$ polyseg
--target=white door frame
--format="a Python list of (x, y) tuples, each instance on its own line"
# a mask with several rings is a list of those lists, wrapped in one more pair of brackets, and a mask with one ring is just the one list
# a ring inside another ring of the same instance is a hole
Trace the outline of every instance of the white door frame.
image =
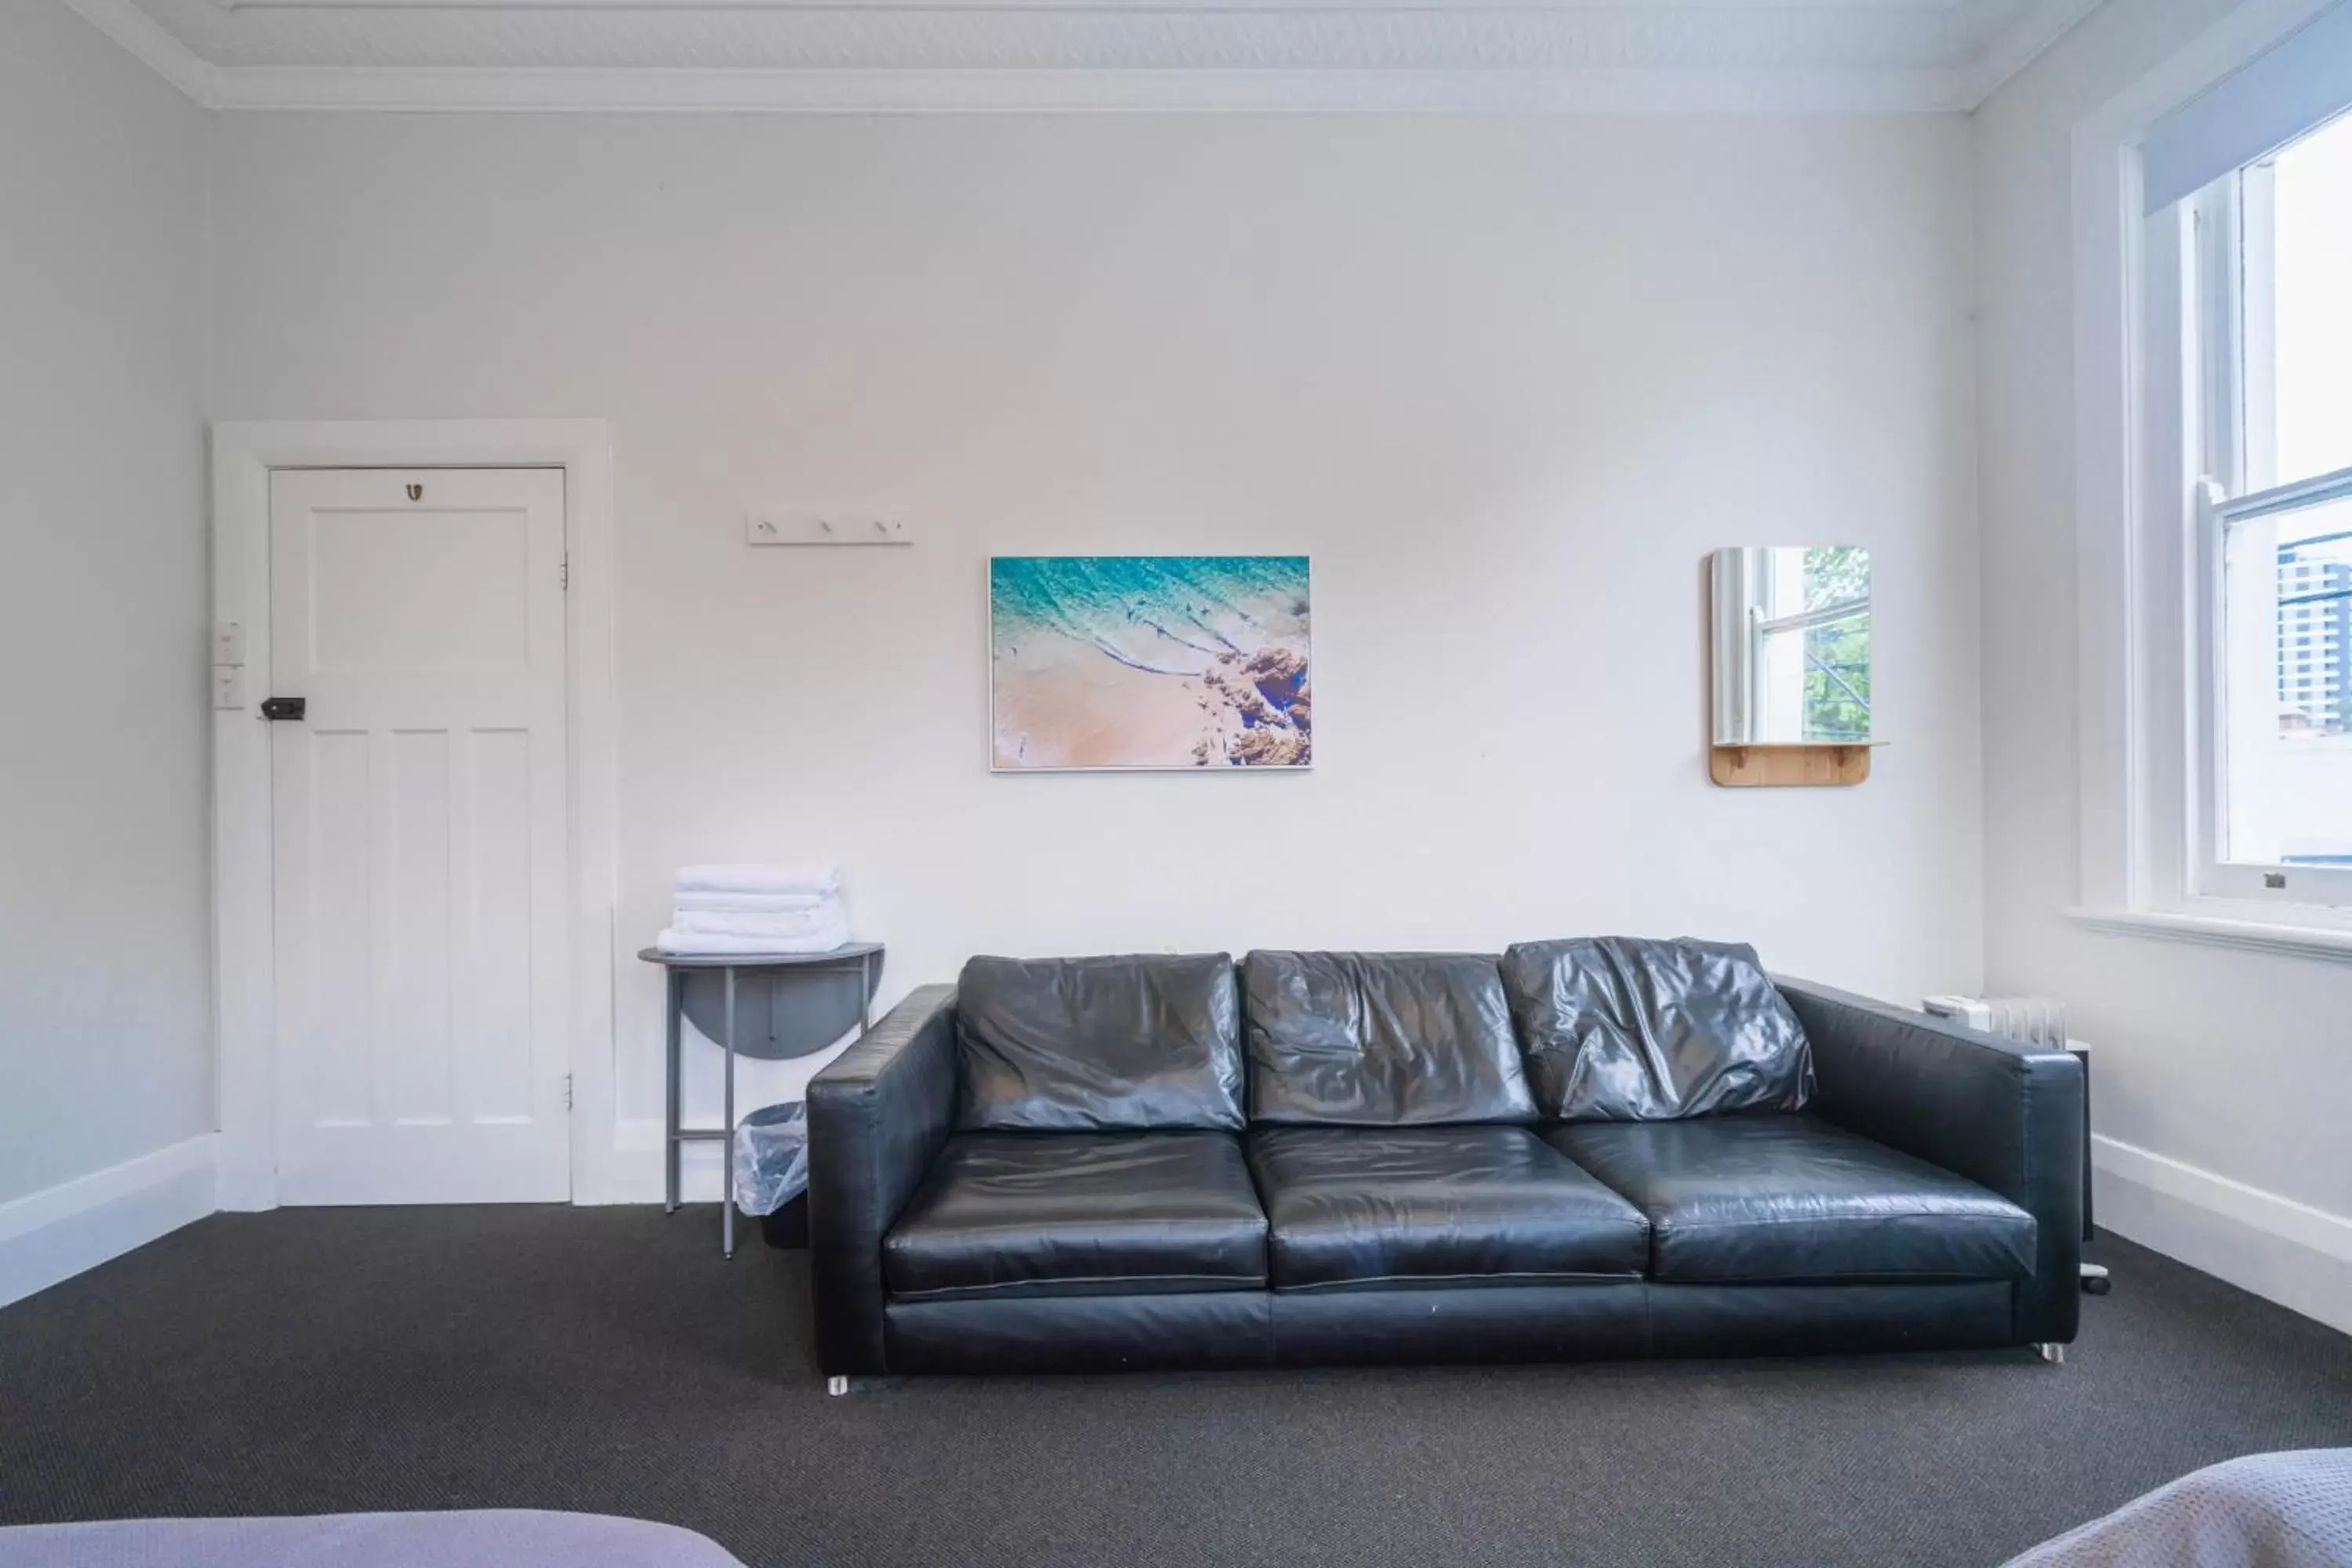
[(610, 425), (603, 420), (220, 422), (212, 427), (213, 619), (243, 627), (246, 706), (213, 712), (215, 1005), (220, 1149), (218, 1205), (228, 1210), (276, 1207), (275, 1023), (269, 732), (257, 712), (269, 668), (269, 472), (279, 468), (471, 467), (561, 468), (565, 475), (567, 709), (571, 804), (570, 931), (572, 1202), (614, 1202), (614, 950), (617, 846), (616, 715), (613, 644), (613, 487)]

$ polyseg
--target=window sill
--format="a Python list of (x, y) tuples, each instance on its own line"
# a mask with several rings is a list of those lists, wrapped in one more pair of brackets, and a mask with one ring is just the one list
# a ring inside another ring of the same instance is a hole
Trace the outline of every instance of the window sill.
[(2112, 934), (2181, 942), (2352, 963), (2352, 930), (2227, 918), (2205, 914), (2136, 910), (2074, 908), (2064, 911), (2069, 919), (2088, 929)]

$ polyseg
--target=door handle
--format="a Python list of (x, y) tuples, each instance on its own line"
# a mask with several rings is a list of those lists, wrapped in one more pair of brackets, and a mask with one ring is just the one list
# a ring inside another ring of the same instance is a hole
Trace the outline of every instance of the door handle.
[(306, 718), (307, 699), (300, 697), (270, 697), (260, 704), (260, 717), (272, 721), (300, 721)]

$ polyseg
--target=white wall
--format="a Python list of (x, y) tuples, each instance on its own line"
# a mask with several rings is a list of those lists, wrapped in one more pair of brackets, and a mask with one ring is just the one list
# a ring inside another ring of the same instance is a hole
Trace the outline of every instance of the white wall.
[(1983, 535), (1987, 980), (1994, 990), (2063, 996), (2074, 1032), (2093, 1044), (2101, 1221), (2349, 1330), (2352, 1326), (2352, 1171), (2342, 1124), (2351, 1099), (2352, 966), (2088, 931), (2061, 916), (2078, 898), (2077, 663), (2070, 136), (2074, 126), (2225, 13), (2228, 0), (2114, 0), (1998, 93), (1976, 116), (1974, 161), (1983, 329), (1980, 364)]
[[(889, 992), (950, 973), (966, 953), (1296, 943), (1472, 945), (1599, 929), (1749, 935), (1775, 963), (1904, 1000), (1939, 988), (2053, 991), (2098, 1047), (2104, 1218), (2313, 1311), (2352, 1295), (2336, 1245), (2352, 1194), (2335, 1117), (2352, 969), (2089, 933), (2064, 922), (2077, 861), (2068, 142), (2073, 123), (2223, 10), (2223, 0), (2115, 0), (1965, 123), (1953, 119), (833, 119), (202, 116), (57, 5), (17, 7), (0, 70), (0, 329), (9, 560), (0, 590), (20, 703), (0, 776), (0, 1204), (208, 1129), (205, 1003), (200, 411), (214, 417), (604, 415), (618, 428), (625, 953), (660, 924), (667, 868), (687, 858), (835, 856), (850, 867), (860, 926), (893, 944)], [(1309, 550), (1316, 556), (1319, 768), (1306, 776), (993, 778), (983, 768), (981, 562), (992, 551)], [(1860, 541), (1877, 564), (1884, 752), (1858, 792), (1719, 792), (1704, 783), (1701, 557), (1719, 543)], [(744, 549), (740, 513), (768, 503), (878, 507), (912, 521), (917, 550), (838, 556)], [(657, 984), (626, 963), (619, 1009), (625, 1142), (657, 1112)], [(217, 229), (206, 296), (205, 141)]]
[[(217, 417), (604, 416), (616, 422), (624, 952), (662, 925), (670, 868), (704, 859), (838, 858), (862, 932), (891, 943), (888, 991), (952, 975), (965, 955), (1297, 945), (1494, 947), (1516, 938), (1610, 930), (1752, 938), (1776, 964), (1901, 998), (1979, 980), (1979, 761), (1967, 128), (1959, 119), (781, 118), (226, 115), (216, 127), (213, 315)], [(990, 552), (1194, 551), (1312, 552), (1318, 759), (1307, 776), (992, 776), (986, 771), (982, 563)], [(1856, 791), (1720, 791), (1705, 779), (1704, 554), (1727, 542), (1864, 542), (1874, 556), (1885, 738), (1876, 778)], [(794, 503), (877, 507), (911, 521), (913, 550), (826, 553), (746, 548), (744, 510)], [(623, 1120), (658, 1116), (658, 979), (628, 959), (618, 1005)]]
[[(212, 1129), (203, 426), (205, 117), (179, 93), (59, 4), (10, 3), (0, 59), (0, 651), (10, 682), (0, 746), (0, 1301), (39, 1277), (8, 1245), (74, 1206), (63, 1197), (11, 1209), (7, 1202), (202, 1136)], [(175, 1156), (160, 1168), (184, 1179), (189, 1163)]]

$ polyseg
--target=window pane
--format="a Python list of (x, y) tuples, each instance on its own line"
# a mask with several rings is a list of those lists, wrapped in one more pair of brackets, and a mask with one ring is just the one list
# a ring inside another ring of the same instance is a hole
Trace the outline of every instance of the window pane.
[(1805, 672), (1804, 736), (1807, 741), (1867, 741), (1871, 735), (1870, 582), (1867, 552), (1856, 546), (1807, 549), (1803, 567), (1804, 608), (1809, 612), (1834, 614), (1836, 618), (1817, 622), (1805, 630)]
[[(2264, 475), (2263, 432), (2249, 422), (2250, 479), (2257, 488), (2298, 480), (2352, 466), (2352, 115), (2346, 115), (2281, 151), (2272, 162), (2273, 299), (2271, 418), (2268, 472)], [(2248, 309), (2260, 309), (2259, 289), (2249, 292)]]
[(2231, 524), (2225, 552), (2226, 856), (2240, 864), (2352, 865), (2352, 496)]

